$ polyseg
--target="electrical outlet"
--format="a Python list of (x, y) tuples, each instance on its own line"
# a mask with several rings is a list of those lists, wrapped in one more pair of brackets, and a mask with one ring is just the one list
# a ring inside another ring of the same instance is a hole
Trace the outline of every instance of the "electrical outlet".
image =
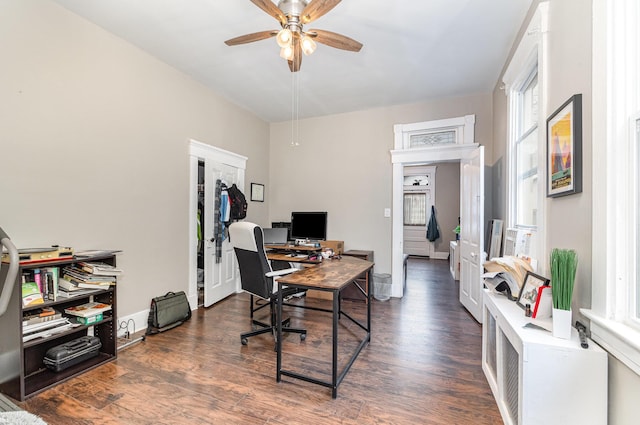
[(391, 217), (391, 209), (389, 208), (385, 208), (384, 211), (384, 217), (386, 218)]

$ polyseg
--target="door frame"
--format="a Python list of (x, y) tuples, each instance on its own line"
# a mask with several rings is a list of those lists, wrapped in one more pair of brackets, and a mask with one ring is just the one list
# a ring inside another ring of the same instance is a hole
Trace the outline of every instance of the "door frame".
[[(431, 164), (441, 162), (459, 161), (469, 156), (471, 152), (479, 146), (474, 140), (475, 115), (467, 115), (462, 117), (407, 124), (394, 124), (394, 149), (390, 151), (392, 163), (392, 245), (391, 249), (392, 261), (392, 280), (391, 297), (402, 297), (404, 292), (403, 216), (404, 166)], [(439, 132), (438, 131), (455, 130), (455, 143), (443, 144), (436, 144), (426, 147), (410, 148), (410, 136)]]
[[(189, 184), (189, 215), (188, 219), (189, 227), (189, 244), (188, 248), (189, 266), (189, 273), (188, 298), (193, 310), (198, 308), (197, 267), (197, 208), (198, 161), (213, 161), (230, 165), (235, 167), (241, 170), (241, 174), (239, 187), (244, 188), (244, 173), (246, 166), (247, 157), (191, 139), (189, 141), (189, 159), (190, 163)], [(240, 286), (238, 282), (236, 292), (240, 292)]]

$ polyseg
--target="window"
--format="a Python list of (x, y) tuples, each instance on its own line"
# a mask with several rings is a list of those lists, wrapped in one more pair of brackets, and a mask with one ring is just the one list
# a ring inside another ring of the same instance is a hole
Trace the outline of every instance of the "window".
[(404, 193), (404, 226), (426, 226), (426, 193)]
[[(632, 122), (633, 123), (635, 140), (633, 144), (635, 148), (635, 153), (634, 158), (635, 166), (633, 182), (635, 182), (635, 199), (633, 205), (635, 212), (635, 252), (640, 254), (640, 186), (638, 183), (640, 180), (640, 114), (638, 114)], [(635, 287), (631, 293), (629, 298), (632, 302), (633, 307), (632, 314), (633, 319), (636, 324), (640, 321), (640, 262), (636, 254), (632, 257), (636, 259), (635, 270)]]
[[(540, 261), (544, 251), (544, 238), (535, 236), (544, 232), (544, 201), (546, 188), (544, 184), (545, 167), (539, 165), (544, 164), (545, 153), (544, 128), (544, 60), (546, 56), (547, 14), (548, 2), (540, 2), (503, 76), (505, 92), (508, 98), (507, 187), (507, 208), (505, 222), (507, 228), (525, 231), (531, 235), (529, 255), (544, 269), (546, 262)], [(538, 272), (544, 273), (545, 269)]]
[(592, 338), (628, 367), (640, 375), (640, 258), (640, 168), (640, 112), (640, 5), (637, 0), (603, 0), (593, 3), (593, 111), (592, 142), (593, 172), (592, 283), (592, 309), (580, 309), (590, 320)]
[(538, 89), (537, 62), (521, 89), (512, 94), (515, 98), (511, 119), (514, 124), (514, 158), (515, 170), (514, 203), (515, 209), (513, 226), (518, 227), (529, 227), (534, 228), (537, 224), (536, 218), (537, 214), (539, 197), (538, 189), (538, 154), (539, 148), (538, 125)]

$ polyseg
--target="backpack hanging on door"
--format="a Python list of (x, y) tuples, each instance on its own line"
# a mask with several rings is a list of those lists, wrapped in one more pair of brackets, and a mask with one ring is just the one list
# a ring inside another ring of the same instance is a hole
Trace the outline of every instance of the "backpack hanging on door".
[(236, 220), (240, 220), (246, 218), (247, 210), (247, 204), (246, 199), (243, 193), (237, 188), (236, 184), (233, 184), (227, 191), (229, 199), (231, 205), (230, 218), (231, 221)]

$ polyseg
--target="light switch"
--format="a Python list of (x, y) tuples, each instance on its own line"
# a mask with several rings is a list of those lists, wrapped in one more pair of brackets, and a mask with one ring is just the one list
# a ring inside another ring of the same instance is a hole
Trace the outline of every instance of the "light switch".
[(384, 211), (384, 217), (391, 217), (391, 209), (389, 208), (385, 208)]

